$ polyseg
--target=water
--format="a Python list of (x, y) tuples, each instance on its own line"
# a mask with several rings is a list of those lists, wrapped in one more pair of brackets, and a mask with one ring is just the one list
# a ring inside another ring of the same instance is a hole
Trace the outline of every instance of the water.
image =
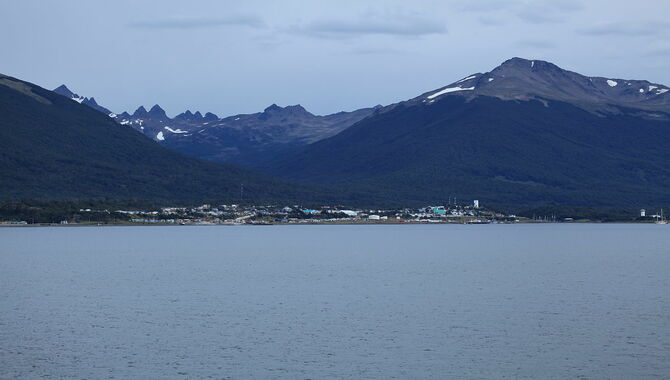
[(0, 379), (72, 378), (76, 379), (137, 378), (151, 379), (266, 378), (309, 379), (338, 378), (365, 379), (473, 378), (548, 379), (578, 378), (611, 379), (670, 378), (670, 227), (655, 225), (491, 225), (469, 226), (433, 225), (375, 226), (148, 227), (0, 228)]

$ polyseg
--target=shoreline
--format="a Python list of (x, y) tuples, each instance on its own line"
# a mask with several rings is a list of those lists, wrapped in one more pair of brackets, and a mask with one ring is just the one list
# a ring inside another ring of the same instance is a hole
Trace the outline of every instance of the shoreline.
[(617, 221), (602, 221), (586, 220), (584, 221), (556, 222), (533, 221), (511, 222), (479, 223), (455, 222), (357, 222), (322, 222), (300, 223), (190, 223), (186, 224), (166, 223), (72, 223), (68, 224), (52, 223), (16, 224), (0, 224), (0, 228), (28, 228), (51, 227), (60, 227), (65, 228), (72, 227), (76, 228), (89, 227), (149, 227), (153, 226), (164, 227), (243, 227), (286, 226), (302, 226), (307, 225), (312, 226), (316, 225), (331, 226), (363, 226), (386, 225), (523, 225), (530, 224), (534, 225), (549, 224), (555, 225), (574, 224), (628, 224), (653, 225), (657, 223), (651, 222)]

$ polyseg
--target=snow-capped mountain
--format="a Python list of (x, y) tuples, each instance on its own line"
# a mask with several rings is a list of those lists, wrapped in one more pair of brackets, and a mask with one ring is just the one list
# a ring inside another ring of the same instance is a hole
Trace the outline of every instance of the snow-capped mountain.
[(345, 186), (363, 193), (396, 198), (421, 200), (444, 199), (449, 195), (500, 204), (638, 205), (653, 202), (670, 202), (670, 93), (667, 86), (640, 80), (583, 76), (544, 61), (513, 58), (488, 72), (469, 75), (450, 84), (405, 101), (390, 105), (334, 136), (295, 150), (266, 163), (261, 169), (274, 175), (303, 182)]
[(143, 106), (138, 107), (133, 113), (124, 112), (117, 114), (97, 104), (95, 99), (83, 97), (73, 92), (64, 85), (60, 85), (54, 92), (91, 107), (113, 118), (118, 124), (131, 127), (167, 147), (205, 160), (252, 165), (268, 159), (278, 153), (314, 142), (334, 135), (371, 114), (375, 108), (366, 108), (350, 112), (343, 112), (322, 116), (312, 114), (299, 105), (283, 107), (274, 104), (268, 107), (262, 112), (251, 114), (240, 114), (222, 118), (208, 111), (204, 115), (199, 111), (193, 112), (189, 110), (170, 118), (162, 108), (157, 104), (148, 110)]
[(115, 120), (120, 124), (132, 127), (165, 146), (196, 157), (213, 161), (238, 163), (252, 166), (271, 157), (276, 154), (332, 136), (371, 114), (375, 108), (368, 108), (322, 116), (312, 114), (299, 105), (283, 107), (273, 104), (262, 112), (251, 114), (242, 114), (221, 118), (210, 112), (204, 114), (188, 110), (170, 119), (159, 105), (155, 105), (148, 111), (142, 106), (131, 114), (126, 112), (116, 115)]
[(107, 116), (59, 95), (28, 82), (0, 74), (0, 177), (0, 200), (29, 198), (47, 200), (72, 199), (153, 199), (160, 202), (172, 201), (201, 202), (207, 199), (235, 199), (240, 196), (239, 187), (243, 182), (245, 199), (310, 199), (319, 193), (315, 189), (267, 177), (253, 171), (230, 165), (202, 161), (164, 148), (127, 127), (121, 127)]
[(93, 97), (89, 98), (81, 96), (71, 91), (67, 86), (63, 84), (52, 91), (58, 94), (69, 98), (77, 102), (88, 106), (98, 111), (111, 117), (117, 116), (112, 112), (106, 108), (98, 104)]
[(492, 96), (506, 100), (548, 99), (566, 101), (592, 111), (605, 111), (614, 106), (630, 107), (642, 110), (670, 112), (670, 90), (667, 86), (643, 80), (637, 80), (586, 76), (563, 69), (550, 62), (517, 58), (511, 58), (488, 73), (475, 73), (448, 85), (421, 95), (411, 101), (432, 104), (444, 96), (455, 95), (471, 98), (480, 95)]

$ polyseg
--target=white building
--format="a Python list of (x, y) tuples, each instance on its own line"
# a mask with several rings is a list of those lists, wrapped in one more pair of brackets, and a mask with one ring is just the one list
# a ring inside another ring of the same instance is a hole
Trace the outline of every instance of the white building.
[(480, 207), (479, 204), (479, 200), (474, 200), (473, 202), (473, 206), (474, 208), (478, 208)]
[(640, 212), (640, 216), (642, 217), (646, 217), (646, 211), (645, 209), (641, 209)]

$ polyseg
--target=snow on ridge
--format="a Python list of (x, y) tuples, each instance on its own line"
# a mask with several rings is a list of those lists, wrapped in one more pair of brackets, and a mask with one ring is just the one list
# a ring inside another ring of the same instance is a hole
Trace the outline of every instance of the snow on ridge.
[(108, 116), (111, 118), (116, 118), (117, 116), (116, 114), (112, 112), (112, 114), (111, 112)]
[(172, 133), (179, 134), (189, 133), (186, 131), (182, 130), (178, 128), (177, 129), (173, 129), (167, 126), (165, 126), (164, 129)]
[(475, 89), (474, 85), (473, 87), (466, 88), (456, 87), (446, 88), (431, 95), (427, 96), (427, 99), (432, 99), (444, 94), (453, 92), (462, 91), (468, 91), (473, 90)]
[(158, 132), (156, 136), (157, 140), (162, 141), (166, 140), (165, 139), (165, 138), (162, 131), (161, 131), (159, 132)]
[(607, 84), (611, 87), (614, 87), (618, 85), (618, 82), (608, 79), (606, 80)]
[(535, 61), (531, 61), (531, 68), (533, 68), (535, 63)]
[(665, 88), (663, 89), (661, 89), (657, 90), (657, 95), (659, 95), (667, 92), (670, 91), (669, 89)]
[(494, 80), (494, 78), (488, 78), (488, 82), (490, 82)]
[(78, 96), (72, 96), (72, 98), (71, 99), (79, 103), (82, 103), (85, 99), (84, 97)]
[(650, 85), (649, 86), (648, 90), (651, 91), (652, 91), (657, 88), (658, 88), (658, 86)]
[(462, 79), (455, 83), (459, 83), (475, 78), (476, 76), (476, 75), (472, 75)]

